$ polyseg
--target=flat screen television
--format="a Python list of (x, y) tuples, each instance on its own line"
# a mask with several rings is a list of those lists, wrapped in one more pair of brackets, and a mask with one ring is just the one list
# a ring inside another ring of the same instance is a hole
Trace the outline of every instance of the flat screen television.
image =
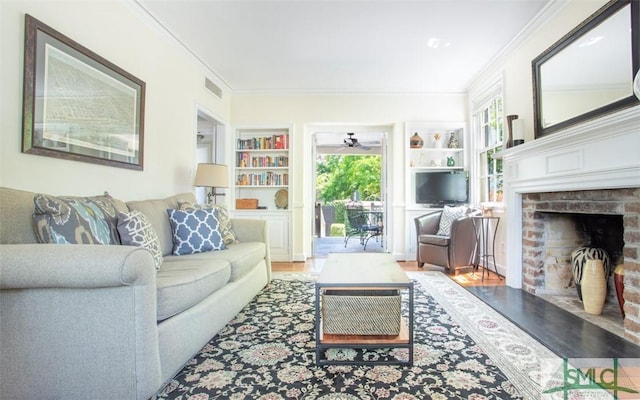
[(468, 202), (468, 178), (466, 172), (458, 171), (431, 171), (427, 172), (416, 172), (415, 179), (415, 197), (416, 203), (436, 207), (442, 207), (446, 205), (454, 205), (463, 204)]

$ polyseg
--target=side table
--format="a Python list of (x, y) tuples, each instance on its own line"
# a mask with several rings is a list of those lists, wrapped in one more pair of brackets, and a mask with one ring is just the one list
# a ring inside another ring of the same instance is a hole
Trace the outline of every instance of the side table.
[(501, 278), (497, 271), (495, 255), (495, 240), (500, 220), (500, 217), (494, 216), (475, 216), (471, 217), (473, 221), (474, 230), (476, 235), (476, 249), (480, 250), (480, 255), (478, 264), (475, 265), (476, 269), (482, 263), (482, 281), (484, 281), (484, 273), (486, 269), (489, 277), (490, 269), (489, 259), (492, 258), (495, 273), (500, 280)]

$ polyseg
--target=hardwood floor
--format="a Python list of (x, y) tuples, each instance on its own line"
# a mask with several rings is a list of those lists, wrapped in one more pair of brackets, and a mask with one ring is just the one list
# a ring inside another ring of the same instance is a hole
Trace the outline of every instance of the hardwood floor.
[[(570, 313), (536, 296), (523, 291), (505, 286), (505, 279), (498, 279), (494, 273), (487, 274), (485, 270), (485, 280), (481, 279), (482, 272), (470, 270), (460, 272), (453, 276), (449, 276), (470, 292), (543, 344), (560, 357), (573, 358), (633, 358), (640, 359), (640, 347), (616, 335)], [(313, 258), (305, 262), (289, 263), (272, 263), (272, 271), (287, 272), (303, 272), (320, 273), (325, 262), (325, 258)], [(404, 271), (444, 270), (437, 267), (418, 268), (416, 262), (398, 262)]]
[[(503, 278), (498, 278), (494, 272), (489, 273), (485, 271), (485, 277), (482, 281), (482, 270), (473, 271), (470, 267), (469, 270), (460, 271), (454, 276), (449, 276), (463, 286), (504, 286), (505, 282)], [(278, 272), (305, 272), (318, 273), (321, 271), (325, 261), (325, 257), (309, 259), (305, 262), (272, 262), (272, 270)], [(426, 266), (420, 269), (415, 261), (407, 262), (398, 262), (404, 271), (426, 271), (431, 270), (444, 271), (444, 269), (439, 267), (424, 265)]]

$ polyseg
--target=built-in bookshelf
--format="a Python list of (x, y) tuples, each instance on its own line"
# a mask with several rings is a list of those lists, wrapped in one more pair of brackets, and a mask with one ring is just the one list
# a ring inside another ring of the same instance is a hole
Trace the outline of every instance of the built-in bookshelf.
[(291, 261), (290, 213), (289, 206), (290, 147), (291, 129), (289, 126), (252, 127), (240, 127), (235, 130), (233, 201), (234, 209), (232, 213), (235, 218), (242, 218), (263, 219), (268, 221), (271, 257), (273, 261)]
[[(235, 163), (235, 199), (257, 199), (260, 209), (288, 209), (289, 164), (289, 146), (290, 134), (288, 128), (244, 128), (236, 130)], [(286, 191), (286, 200), (283, 195)]]

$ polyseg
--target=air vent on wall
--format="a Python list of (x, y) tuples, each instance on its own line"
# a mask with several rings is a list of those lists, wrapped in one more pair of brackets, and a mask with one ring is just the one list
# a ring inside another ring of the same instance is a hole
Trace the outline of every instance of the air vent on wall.
[(222, 89), (209, 79), (205, 77), (205, 87), (219, 98), (222, 98)]

